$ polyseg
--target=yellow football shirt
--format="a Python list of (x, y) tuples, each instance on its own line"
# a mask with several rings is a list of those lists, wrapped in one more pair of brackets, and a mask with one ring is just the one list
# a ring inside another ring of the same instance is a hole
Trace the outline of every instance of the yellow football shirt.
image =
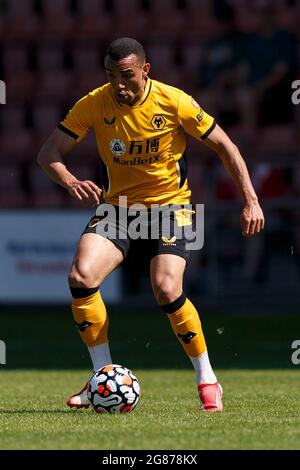
[(105, 201), (115, 205), (119, 205), (119, 196), (127, 196), (128, 205), (139, 202), (149, 208), (153, 204), (182, 204), (189, 203), (191, 194), (187, 179), (187, 162), (185, 154), (186, 144), (186, 133), (200, 140), (206, 137), (215, 127), (215, 120), (204, 111), (194, 99), (181, 90), (148, 78), (143, 97), (132, 107), (119, 104), (115, 98), (112, 87), (109, 83), (96, 89), (78, 101), (58, 127), (75, 138), (78, 143), (86, 136), (89, 130), (93, 129), (96, 137), (103, 173), (103, 186)]

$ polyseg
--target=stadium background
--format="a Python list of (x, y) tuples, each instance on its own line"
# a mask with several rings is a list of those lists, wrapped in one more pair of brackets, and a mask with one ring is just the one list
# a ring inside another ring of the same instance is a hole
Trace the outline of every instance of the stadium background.
[[(54, 2), (43, 0), (1, 0), (0, 59), (1, 78), (6, 82), (6, 106), (1, 106), (0, 149), (0, 207), (6, 211), (14, 209), (47, 211), (57, 209), (65, 214), (81, 207), (63, 190), (51, 183), (36, 165), (36, 155), (48, 135), (78, 98), (106, 81), (103, 65), (103, 56), (106, 46), (115, 36), (133, 36), (145, 45), (152, 68), (151, 76), (183, 89), (194, 96), (209, 113), (213, 114), (239, 147), (250, 169), (254, 185), (266, 214), (267, 222), (264, 234), (252, 240), (245, 240), (241, 237), (238, 217), (241, 201), (217, 157), (204, 146), (191, 139), (188, 147), (189, 177), (195, 203), (205, 203), (205, 249), (193, 258), (186, 277), (186, 289), (206, 305), (224, 305), (255, 308), (276, 307), (296, 303), (295, 288), (299, 285), (300, 267), (299, 251), (300, 237), (299, 191), (300, 183), (299, 148), (299, 108), (291, 103), (292, 81), (299, 78), (299, 2), (285, 0), (248, 2), (241, 0), (167, 0), (161, 1), (123, 0), (58, 0)], [(144, 304), (146, 298), (151, 301), (147, 268), (142, 265), (143, 256), (131, 256), (123, 270), (122, 282), (122, 301)], [(70, 166), (79, 178), (89, 178), (101, 183), (93, 134), (70, 156)], [(279, 77), (276, 85), (270, 85), (276, 72)], [(260, 94), (259, 89), (262, 82), (266, 84), (265, 91)], [(270, 39), (265, 39), (264, 31), (271, 31)], [(279, 66), (286, 68), (282, 74), (277, 70)]]

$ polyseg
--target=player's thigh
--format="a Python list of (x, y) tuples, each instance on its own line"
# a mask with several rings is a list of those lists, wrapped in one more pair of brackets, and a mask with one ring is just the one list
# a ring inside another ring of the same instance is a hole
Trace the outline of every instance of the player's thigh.
[(84, 284), (88, 284), (88, 287), (95, 287), (101, 284), (108, 275), (122, 263), (123, 259), (123, 253), (112, 241), (95, 233), (84, 233), (80, 240), (72, 265), (69, 278), (70, 284), (77, 284), (77, 281)]
[(176, 294), (182, 290), (183, 278), (186, 265), (186, 261), (183, 257), (173, 254), (165, 253), (167, 254), (158, 254), (157, 256), (153, 257), (150, 263), (150, 276), (152, 288), (156, 297), (160, 292), (167, 295), (172, 293)]

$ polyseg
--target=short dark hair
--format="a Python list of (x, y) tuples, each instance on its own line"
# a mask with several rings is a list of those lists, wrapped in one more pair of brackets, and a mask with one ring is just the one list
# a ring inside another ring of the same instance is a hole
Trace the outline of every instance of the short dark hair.
[(106, 51), (105, 58), (108, 56), (114, 61), (118, 61), (132, 54), (136, 55), (140, 62), (144, 63), (146, 58), (145, 51), (142, 45), (134, 39), (125, 37), (123, 38), (118, 38), (111, 42)]

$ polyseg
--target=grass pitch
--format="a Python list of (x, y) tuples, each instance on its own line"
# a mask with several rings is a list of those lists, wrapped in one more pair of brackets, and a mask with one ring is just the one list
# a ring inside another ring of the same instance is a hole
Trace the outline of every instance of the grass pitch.
[(65, 398), (81, 388), (90, 374), (88, 357), (72, 325), (70, 316), (58, 311), (45, 313), (36, 310), (28, 312), (7, 312), (0, 317), (2, 327), (1, 338), (7, 345), (7, 365), (0, 368), (0, 449), (84, 449), (109, 450), (154, 449), (160, 450), (207, 449), (300, 449), (299, 366), (291, 365), (291, 344), (300, 330), (298, 316), (273, 317), (215, 316), (204, 318), (203, 323), (208, 341), (211, 359), (224, 390), (224, 413), (200, 413), (193, 372), (162, 315), (153, 313), (119, 314), (111, 312), (111, 342), (114, 361), (131, 368), (139, 379), (142, 391), (140, 402), (133, 413), (124, 415), (98, 415), (90, 410), (71, 410), (65, 406)]
[(267, 371), (219, 370), (218, 374), (224, 388), (224, 399), (225, 411), (221, 413), (204, 413), (199, 411), (199, 405), (191, 371), (135, 370), (142, 388), (142, 396), (137, 407), (131, 414), (121, 415), (99, 415), (89, 410), (72, 410), (65, 407), (64, 400), (67, 395), (80, 387), (90, 372), (65, 371), (21, 371), (5, 372), (1, 374), (0, 387), (2, 391), (0, 419), (0, 449), (126, 449), (179, 449), (299, 449), (300, 437), (299, 392), (299, 372), (280, 370)]

